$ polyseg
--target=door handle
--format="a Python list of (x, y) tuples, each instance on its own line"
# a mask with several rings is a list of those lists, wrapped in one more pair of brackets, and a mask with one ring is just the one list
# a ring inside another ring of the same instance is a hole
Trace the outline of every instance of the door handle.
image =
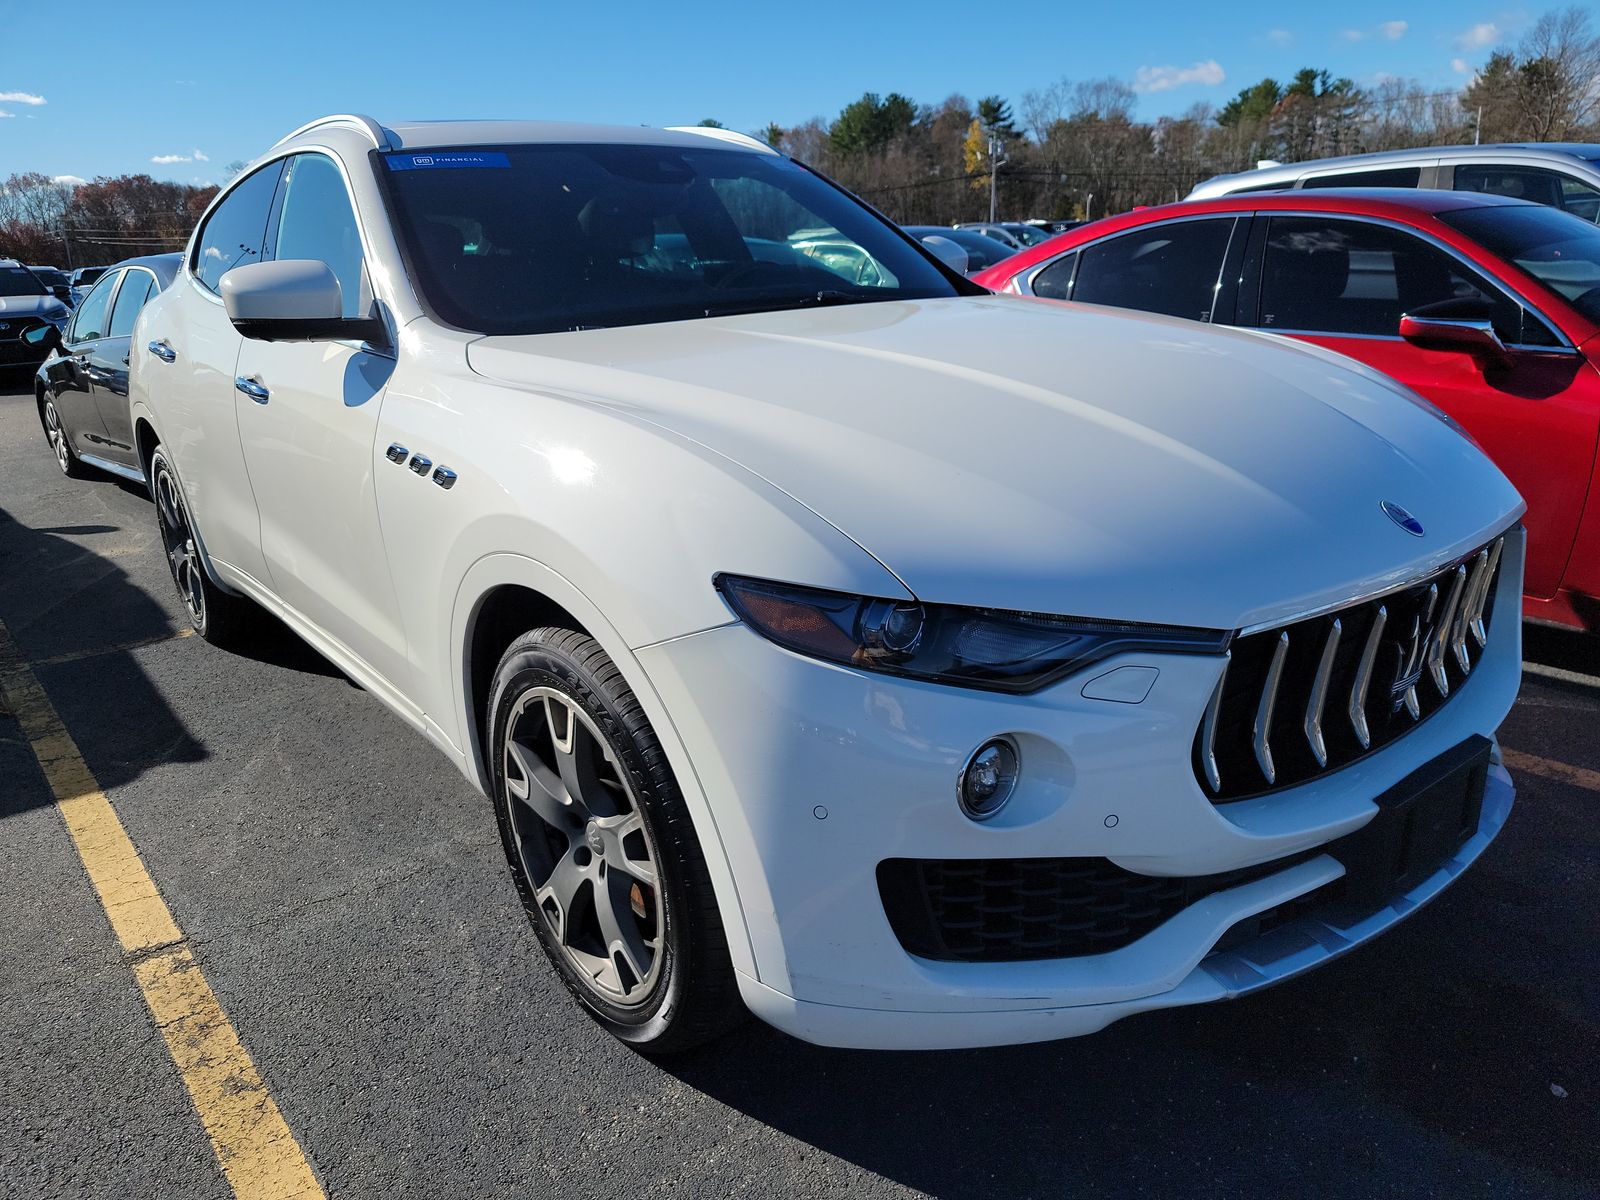
[(236, 378), (235, 383), (236, 390), (244, 394), (257, 403), (264, 405), (268, 402), (270, 394), (268, 389), (256, 380), (248, 377), (241, 376)]
[(149, 342), (148, 347), (149, 351), (164, 362), (169, 364), (175, 361), (177, 354), (164, 339)]

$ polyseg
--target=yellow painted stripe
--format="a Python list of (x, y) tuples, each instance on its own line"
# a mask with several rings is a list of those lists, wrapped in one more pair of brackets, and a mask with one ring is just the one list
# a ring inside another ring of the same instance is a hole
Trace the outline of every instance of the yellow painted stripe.
[(324, 1196), (315, 1175), (203, 974), (137, 851), (30, 666), (21, 659), (7, 630), (0, 622), (0, 694), (32, 748), (84, 866), (131, 965), (138, 986), (194, 1104), (228, 1183), (237, 1197), (288, 1200)]
[(1502, 758), (1509, 771), (1531, 774), (1574, 785), (1585, 789), (1600, 792), (1600, 772), (1510, 749), (1502, 748)]

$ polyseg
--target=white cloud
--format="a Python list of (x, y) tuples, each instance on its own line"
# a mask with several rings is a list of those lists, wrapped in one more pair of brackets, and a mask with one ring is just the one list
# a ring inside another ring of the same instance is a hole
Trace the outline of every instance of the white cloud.
[(1342, 31), (1339, 36), (1344, 41), (1354, 43), (1363, 41), (1375, 36), (1385, 40), (1393, 41), (1404, 37), (1409, 28), (1408, 22), (1401, 20), (1382, 22), (1372, 30), (1350, 28)]
[(10, 92), (0, 92), (0, 102), (6, 102), (29, 106), (40, 106), (48, 103), (44, 97), (34, 94), (17, 91)]
[(1161, 92), (1188, 85), (1214, 86), (1225, 81), (1227, 75), (1215, 59), (1195, 63), (1186, 69), (1173, 66), (1140, 66), (1135, 73), (1134, 90), (1143, 93)]
[(209, 161), (208, 157), (204, 152), (197, 148), (193, 150), (192, 155), (193, 160), (202, 162)]
[(1450, 65), (1452, 70), (1457, 74), (1468, 75), (1473, 73), (1471, 66), (1462, 58), (1457, 57), (1452, 59)]
[(201, 150), (195, 147), (190, 154), (172, 154), (152, 156), (150, 160), (153, 164), (166, 165), (190, 162), (209, 162), (209, 157)]
[(68, 174), (53, 176), (53, 182), (68, 184), (76, 186), (85, 184), (87, 182), (84, 178)]
[(1283, 28), (1275, 28), (1268, 31), (1265, 36), (1265, 40), (1277, 47), (1287, 47), (1293, 43), (1295, 38), (1293, 33)]
[(8, 111), (0, 110), (0, 119), (14, 118), (15, 114)]
[(1486, 48), (1496, 43), (1501, 35), (1499, 28), (1493, 22), (1484, 22), (1473, 26), (1455, 38), (1456, 45), (1463, 50), (1469, 50)]

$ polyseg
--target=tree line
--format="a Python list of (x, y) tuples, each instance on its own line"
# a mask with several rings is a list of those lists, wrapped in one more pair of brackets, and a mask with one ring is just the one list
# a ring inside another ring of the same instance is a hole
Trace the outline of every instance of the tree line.
[(1246, 87), (1219, 109), (1201, 103), (1180, 116), (1142, 122), (1134, 117), (1138, 95), (1123, 79), (1064, 80), (1023, 94), (1015, 109), (1005, 97), (950, 96), (937, 105), (922, 105), (899, 93), (863, 95), (829, 121), (818, 118), (791, 129), (770, 125), (754, 135), (827, 173), (903, 224), (987, 219), (992, 176), (1003, 218), (1085, 219), (1182, 198), (1198, 183), (1216, 174), (1247, 170), (1264, 160), (1287, 162), (1418, 146), (1516, 141), (1600, 141), (1600, 39), (1586, 10), (1577, 7), (1545, 14), (1514, 49), (1497, 52), (1460, 90), (1430, 91), (1414, 80), (1387, 79), (1365, 88), (1320, 68), (1306, 67), (1285, 80), (1269, 78)]
[(103, 265), (130, 257), (181, 249), (218, 188), (213, 185), (199, 186), (159, 181), (145, 174), (98, 178), (90, 182), (59, 180), (37, 173), (19, 173), (0, 182), (0, 257), (67, 268), (89, 265)]
[[(952, 95), (936, 105), (920, 104), (899, 93), (865, 93), (830, 121), (818, 118), (788, 129), (771, 123), (755, 136), (828, 174), (900, 222), (938, 224), (987, 218), (992, 183), (1004, 218), (1084, 219), (1176, 200), (1209, 176), (1248, 169), (1263, 160), (1290, 161), (1418, 146), (1507, 141), (1600, 141), (1600, 40), (1587, 10), (1576, 7), (1544, 14), (1514, 49), (1499, 51), (1458, 91), (1429, 91), (1413, 80), (1388, 79), (1365, 88), (1314, 66), (1247, 86), (1219, 109), (1199, 104), (1180, 116), (1138, 121), (1134, 87), (1120, 79), (1066, 80), (1023, 93), (1015, 109), (1005, 97)], [(16, 174), (0, 183), (0, 256), (71, 267), (180, 248), (217, 189), (157, 181), (143, 174), (67, 182), (36, 174)]]

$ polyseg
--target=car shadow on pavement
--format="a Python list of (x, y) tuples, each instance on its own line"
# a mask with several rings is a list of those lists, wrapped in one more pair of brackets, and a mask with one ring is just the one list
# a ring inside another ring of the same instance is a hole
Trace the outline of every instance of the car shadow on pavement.
[[(115, 532), (119, 527), (101, 524), (42, 528), (29, 528), (0, 507), (0, 616), (19, 655), (42, 685), (104, 789), (128, 782), (159, 763), (199, 761), (206, 755), (141, 669), (126, 646), (158, 640), (175, 632), (167, 615), (114, 561), (68, 538)], [(55, 801), (36, 768), (24, 755), (23, 766), (0, 777), (0, 817)], [(25, 732), (13, 725), (12, 737), (25, 746)], [(88, 704), (88, 718), (66, 712)]]

